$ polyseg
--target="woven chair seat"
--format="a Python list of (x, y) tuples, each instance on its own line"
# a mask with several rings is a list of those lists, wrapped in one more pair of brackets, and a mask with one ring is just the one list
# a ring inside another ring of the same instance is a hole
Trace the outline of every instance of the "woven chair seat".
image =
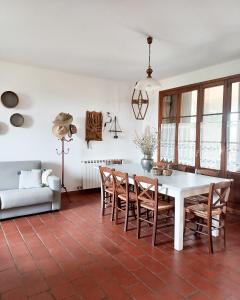
[[(136, 194), (132, 192), (129, 192), (129, 201), (132, 202), (136, 202)], [(126, 194), (118, 194), (118, 198), (119, 198), (124, 201), (126, 201)]]
[[(186, 212), (202, 218), (207, 219), (208, 217), (207, 215), (208, 205), (204, 203), (199, 203), (201, 204), (197, 204), (190, 206), (189, 206), (186, 208), (185, 209)], [(212, 216), (217, 216), (221, 214), (222, 212), (223, 211), (219, 208), (212, 210)]]
[[(168, 203), (164, 201), (158, 201), (158, 208), (159, 212), (161, 210), (169, 210), (173, 208), (175, 206), (171, 203)], [(155, 205), (154, 201), (143, 200), (140, 202), (140, 206), (149, 210), (154, 210)]]
[(185, 198), (185, 202), (188, 204), (206, 203), (208, 202), (208, 197), (203, 195), (195, 195), (197, 196), (192, 196)]

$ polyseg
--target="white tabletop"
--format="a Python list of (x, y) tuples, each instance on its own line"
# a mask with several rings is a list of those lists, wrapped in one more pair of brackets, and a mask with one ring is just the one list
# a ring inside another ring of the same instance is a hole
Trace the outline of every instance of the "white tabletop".
[(130, 164), (125, 164), (119, 165), (119, 164), (107, 166), (129, 174), (129, 177), (132, 177), (134, 174), (140, 176), (145, 176), (153, 178), (158, 178), (159, 185), (167, 187), (177, 188), (183, 191), (186, 190), (196, 189), (196, 188), (209, 186), (210, 183), (216, 183), (227, 180), (222, 178), (203, 175), (192, 173), (185, 172), (174, 170), (171, 176), (155, 176), (150, 172), (144, 171), (140, 164), (128, 163)]

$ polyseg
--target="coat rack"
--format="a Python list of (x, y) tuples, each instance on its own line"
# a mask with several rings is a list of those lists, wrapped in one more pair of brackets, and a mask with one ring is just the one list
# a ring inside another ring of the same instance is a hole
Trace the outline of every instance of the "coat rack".
[(64, 137), (58, 140), (62, 141), (61, 142), (61, 150), (60, 152), (57, 148), (56, 151), (59, 156), (61, 155), (62, 162), (61, 167), (62, 172), (61, 173), (61, 188), (65, 190), (66, 194), (68, 192), (64, 182), (64, 170), (65, 164), (64, 166), (65, 160), (65, 154), (66, 156), (69, 152), (69, 148), (68, 147), (66, 151), (65, 148), (65, 142), (68, 143), (72, 141), (73, 140), (72, 138), (68, 139), (67, 139)]
[(109, 132), (114, 133), (114, 134), (113, 138), (116, 139), (118, 138), (118, 133), (121, 133), (122, 131), (117, 120), (117, 119), (116, 115), (111, 123), (111, 127), (109, 131)]

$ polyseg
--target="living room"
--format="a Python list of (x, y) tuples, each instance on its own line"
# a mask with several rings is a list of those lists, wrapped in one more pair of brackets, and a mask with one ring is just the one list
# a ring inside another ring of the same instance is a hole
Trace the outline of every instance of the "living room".
[[(1, 202), (0, 257), (0, 299), (192, 299), (239, 299), (239, 247), (238, 228), (240, 223), (239, 174), (239, 160), (240, 142), (238, 133), (240, 108), (239, 1), (207, 1), (196, 3), (189, 1), (154, 1), (150, 4), (143, 1), (120, 2), (105, 0), (100, 2), (68, 1), (20, 1), (1, 1), (0, 20), (1, 45), (0, 50), (0, 138), (1, 142), (0, 161), (0, 198)], [(146, 206), (140, 196), (144, 191), (153, 203), (159, 203), (156, 208)], [(144, 180), (152, 186), (146, 192), (138, 180)], [(220, 207), (210, 200), (218, 194)], [(203, 201), (191, 199), (191, 206), (188, 198), (202, 196)], [(155, 216), (160, 212), (159, 224), (155, 226)], [(150, 152), (144, 150), (150, 143)]]

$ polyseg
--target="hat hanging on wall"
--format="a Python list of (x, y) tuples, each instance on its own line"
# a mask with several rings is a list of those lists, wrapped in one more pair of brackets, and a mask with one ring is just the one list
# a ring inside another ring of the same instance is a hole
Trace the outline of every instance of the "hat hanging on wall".
[(11, 91), (5, 91), (1, 96), (1, 101), (4, 106), (8, 108), (13, 108), (17, 106), (18, 105), (19, 99), (16, 93), (15, 93)]
[(60, 112), (56, 117), (53, 122), (54, 126), (53, 124), (52, 133), (59, 139), (63, 139), (67, 135), (68, 135), (70, 139), (74, 133), (75, 134), (77, 133), (77, 129), (75, 125), (71, 124), (73, 120), (72, 114)]
[(24, 118), (21, 114), (17, 113), (13, 114), (10, 118), (10, 123), (15, 127), (22, 127), (24, 123)]
[(52, 129), (52, 131), (53, 135), (57, 137), (59, 139), (61, 139), (65, 137), (68, 132), (68, 128), (64, 126), (60, 125), (54, 125)]
[(75, 125), (71, 124), (69, 127), (68, 136), (71, 138), (73, 134), (76, 134), (77, 132), (77, 127)]
[(69, 113), (64, 113), (62, 112), (58, 114), (54, 121), (53, 120), (54, 125), (66, 126), (70, 126), (73, 120), (72, 114), (71, 116)]

